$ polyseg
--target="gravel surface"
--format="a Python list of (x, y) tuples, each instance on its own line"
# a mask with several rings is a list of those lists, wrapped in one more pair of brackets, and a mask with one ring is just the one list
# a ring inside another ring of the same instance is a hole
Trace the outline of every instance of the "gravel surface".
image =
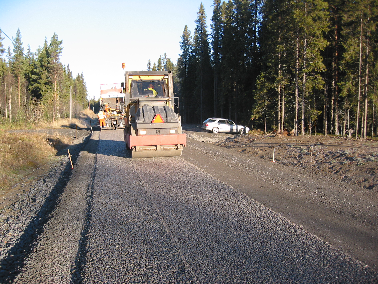
[[(355, 183), (348, 183), (338, 178), (338, 174), (328, 171), (316, 174), (311, 168), (300, 166), (307, 164), (295, 157), (287, 156), (287, 165), (267, 158), (266, 148), (272, 153), (272, 143), (281, 157), (285, 154), (286, 143), (292, 144), (301, 140), (302, 146), (312, 144), (318, 137), (297, 138), (261, 137), (256, 140), (251, 136), (237, 136), (224, 133), (215, 135), (202, 131), (197, 127), (187, 126), (188, 146), (182, 156), (188, 161), (196, 165), (206, 172), (248, 195), (251, 198), (278, 212), (295, 223), (301, 225), (308, 231), (320, 237), (327, 242), (369, 265), (378, 271), (378, 199), (375, 192)], [(323, 148), (324, 152), (333, 155), (335, 149), (335, 139), (329, 137), (327, 144), (322, 137), (324, 143)], [(358, 145), (370, 142), (352, 141), (345, 141), (337, 147), (347, 148), (345, 143)], [(349, 176), (355, 180), (361, 170), (354, 172), (355, 168), (351, 164)], [(374, 151), (374, 146), (360, 152), (364, 154)], [(248, 145), (254, 149), (254, 153), (243, 151)], [(328, 160), (324, 160), (324, 167), (328, 165)], [(245, 140), (251, 140), (250, 144)], [(293, 167), (291, 163), (298, 165)], [(261, 153), (265, 153), (262, 158)]]
[[(57, 163), (51, 166), (50, 171), (31, 185), (27, 182), (18, 186), (17, 190), (6, 196), (8, 200), (3, 201), (0, 213), (0, 232), (1, 240), (0, 259), (1, 263), (0, 270), (0, 283), (10, 283), (14, 281), (30, 260), (29, 259), (35, 257), (36, 249), (41, 251), (43, 256), (37, 256), (36, 265), (33, 269), (35, 273), (30, 278), (36, 280), (30, 282), (26, 280), (24, 283), (40, 283), (50, 281), (48, 276), (49, 271), (44, 272), (44, 267), (54, 265), (55, 262), (46, 257), (52, 251), (58, 249), (49, 245), (54, 241), (55, 235), (45, 228), (51, 227), (51, 220), (57, 223), (56, 219), (52, 218), (63, 202), (76, 202), (74, 198), (68, 199), (62, 199), (62, 197), (69, 193), (70, 184), (74, 182), (76, 175), (73, 176), (71, 166), (68, 156), (62, 156)], [(87, 143), (89, 139), (88, 132), (85, 131), (80, 134), (81, 138), (74, 144), (69, 147), (72, 157), (73, 164), (76, 164), (79, 154), (84, 155), (81, 151)], [(69, 222), (62, 223), (58, 226), (71, 226)], [(22, 276), (24, 279), (28, 279), (29, 272)], [(47, 242), (43, 251), (42, 249), (45, 242), (47, 238)], [(60, 214), (60, 218), (65, 218), (66, 216)], [(45, 232), (46, 230), (49, 234), (46, 238)], [(90, 140), (89, 145), (94, 144)], [(85, 162), (82, 167), (86, 167)], [(38, 269), (37, 273), (34, 269)]]
[[(239, 190), (205, 172), (202, 168), (190, 162), (184, 157), (144, 159), (130, 159), (123, 141), (123, 130), (94, 132), (92, 138), (74, 162), (74, 171), (66, 167), (67, 161), (62, 160), (63, 173), (58, 174), (59, 170), (52, 171), (50, 180), (45, 179), (46, 189), (42, 189), (40, 184), (35, 184), (35, 191), (40, 191), (39, 199), (26, 198), (22, 207), (19, 202), (10, 209), (1, 211), (1, 236), (15, 235), (8, 247), (1, 250), (0, 282), (5, 283), (178, 283), (246, 283), (374, 283), (378, 281), (378, 275), (367, 266), (351, 257), (243, 193)], [(33, 210), (21, 209), (32, 203), (36, 203)]]

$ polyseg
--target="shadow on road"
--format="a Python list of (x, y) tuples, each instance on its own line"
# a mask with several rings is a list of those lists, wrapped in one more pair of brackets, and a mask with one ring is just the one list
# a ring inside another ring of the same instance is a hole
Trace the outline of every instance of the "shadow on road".
[[(51, 214), (57, 206), (59, 199), (68, 183), (72, 174), (71, 165), (69, 162), (61, 173), (56, 184), (53, 186), (49, 195), (46, 199), (38, 213), (33, 218), (13, 247), (9, 250), (8, 254), (4, 257), (0, 263), (0, 283), (12, 283), (25, 265), (25, 261), (30, 253), (31, 253), (36, 242), (39, 236), (43, 231), (44, 225), (49, 221)], [(80, 152), (88, 142), (90, 137), (89, 135), (82, 143), (69, 147), (73, 164), (75, 164)]]

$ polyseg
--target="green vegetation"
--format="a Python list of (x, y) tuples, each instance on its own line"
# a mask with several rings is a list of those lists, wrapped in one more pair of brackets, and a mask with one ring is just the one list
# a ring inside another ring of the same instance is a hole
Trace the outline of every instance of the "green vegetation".
[(62, 42), (55, 33), (49, 43), (46, 39), (44, 43), (35, 53), (31, 52), (30, 46), (25, 54), (20, 29), (13, 40), (13, 50), (8, 48), (5, 60), (4, 58), (5, 50), (2, 43), (3, 37), (0, 29), (0, 124), (12, 124), (38, 123), (42, 121), (53, 122), (57, 119), (69, 117), (70, 113), (70, 93), (72, 97), (72, 116), (74, 117), (84, 108), (88, 106), (87, 97), (87, 92), (83, 74), (79, 74), (74, 78), (68, 66), (63, 66), (60, 61), (60, 57), (63, 49)]
[(60, 122), (69, 123), (63, 119), (70, 116), (70, 93), (72, 97), (72, 118), (78, 116), (81, 111), (88, 106), (87, 93), (83, 75), (79, 74), (74, 78), (68, 66), (63, 66), (59, 59), (63, 49), (61, 41), (55, 33), (49, 42), (45, 41), (43, 46), (34, 53), (30, 52), (30, 46), (25, 54), (24, 50), (20, 30), (17, 31), (16, 37), (13, 41), (13, 50), (8, 48), (5, 60), (4, 58), (5, 50), (2, 43), (3, 37), (0, 29), (0, 189), (4, 190), (23, 180), (37, 170), (42, 168), (53, 160), (58, 150), (65, 147), (71, 143), (70, 138), (40, 134), (13, 132), (9, 131), (16, 129), (33, 129), (37, 127), (55, 127)]
[(153, 63), (153, 65), (152, 66), (150, 59), (148, 62), (147, 67), (147, 71), (174, 71), (175, 67), (174, 63), (172, 62), (170, 58), (168, 58), (166, 53), (164, 53), (163, 58), (161, 55), (157, 61), (157, 63)]
[[(65, 149), (74, 143), (74, 139), (71, 134), (65, 135), (58, 131), (53, 131), (52, 134), (46, 134), (36, 131), (36, 125), (28, 123), (16, 122), (10, 124), (0, 124), (0, 191), (10, 189), (16, 184), (29, 179), (32, 179), (42, 173), (51, 163), (57, 159), (57, 154), (62, 154), (61, 150)], [(87, 128), (91, 120), (97, 116), (90, 110), (86, 109), (78, 114), (78, 118), (71, 119), (67, 118), (56, 119), (55, 122), (46, 122), (42, 121), (38, 124), (38, 128), (47, 129), (60, 129), (69, 127), (72, 128)]]
[(204, 7), (200, 5), (193, 36), (186, 25), (181, 38), (181, 54), (178, 60), (176, 74), (180, 99), (180, 110), (184, 122), (193, 123), (200, 123), (208, 117), (215, 116), (227, 117), (239, 122), (249, 123), (253, 128), (282, 132), (286, 129), (293, 130), (295, 135), (318, 132), (345, 136), (349, 134), (364, 137), (377, 135), (378, 73), (378, 7), (375, 0), (342, 1), (338, 0), (309, 0), (305, 1), (289, 0), (253, 0), (232, 0), (226, 1), (214, 0), (210, 32), (207, 31)]

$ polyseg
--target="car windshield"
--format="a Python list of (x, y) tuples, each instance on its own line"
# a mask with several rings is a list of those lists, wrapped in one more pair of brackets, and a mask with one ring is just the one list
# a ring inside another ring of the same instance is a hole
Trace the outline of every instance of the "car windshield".
[(235, 124), (232, 120), (228, 120), (228, 124), (233, 125)]

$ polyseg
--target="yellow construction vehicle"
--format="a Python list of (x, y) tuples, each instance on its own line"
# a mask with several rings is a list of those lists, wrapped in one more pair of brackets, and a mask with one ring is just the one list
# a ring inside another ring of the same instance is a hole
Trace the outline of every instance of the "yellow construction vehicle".
[(167, 71), (126, 71), (124, 88), (125, 96), (125, 121), (124, 138), (127, 147), (131, 152), (132, 158), (147, 157), (172, 156), (180, 156), (184, 147), (186, 146), (186, 134), (182, 134), (181, 117), (174, 111), (175, 99), (173, 92), (173, 84), (172, 73)]
[(121, 86), (117, 86), (117, 84), (113, 84), (113, 87), (106, 84), (102, 84), (100, 94), (100, 107), (105, 115), (105, 123), (106, 127), (115, 129), (119, 127), (124, 127), (124, 107), (125, 109), (124, 100), (124, 96)]

